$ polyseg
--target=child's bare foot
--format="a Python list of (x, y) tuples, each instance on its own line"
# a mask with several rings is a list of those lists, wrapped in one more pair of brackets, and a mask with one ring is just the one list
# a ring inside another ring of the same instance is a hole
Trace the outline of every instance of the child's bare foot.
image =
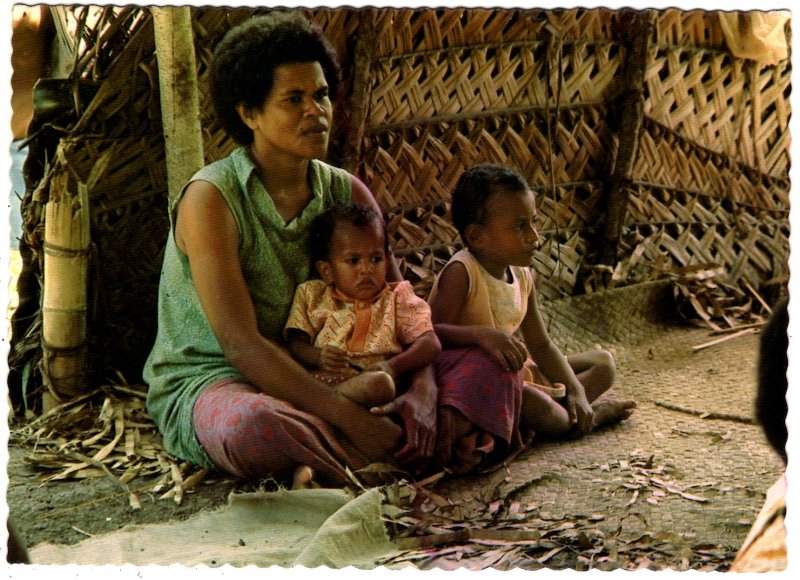
[(635, 401), (631, 400), (610, 400), (592, 404), (594, 415), (593, 429), (604, 425), (621, 421), (630, 417), (637, 405)]
[(395, 398), (395, 388), (394, 381), (388, 373), (381, 371), (365, 372), (336, 386), (336, 390), (353, 401), (367, 407), (385, 404)]
[(294, 472), (292, 488), (293, 490), (308, 489), (315, 487), (317, 487), (314, 481), (314, 470), (309, 466), (305, 465), (301, 465)]

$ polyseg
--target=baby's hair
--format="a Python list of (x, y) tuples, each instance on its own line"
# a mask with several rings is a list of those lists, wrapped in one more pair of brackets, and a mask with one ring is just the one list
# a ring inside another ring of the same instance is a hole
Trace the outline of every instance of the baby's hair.
[(529, 187), (525, 179), (512, 169), (504, 166), (486, 163), (475, 166), (465, 171), (460, 177), (453, 191), (451, 201), (451, 213), (453, 223), (461, 236), (462, 240), (466, 245), (466, 229), (471, 224), (482, 224), (486, 215), (486, 205), (491, 195), (499, 190), (503, 190), (511, 192), (527, 192)]
[(260, 110), (272, 89), (275, 69), (281, 65), (312, 62), (319, 62), (329, 87), (330, 99), (335, 98), (341, 74), (335, 51), (319, 28), (313, 25), (298, 11), (275, 10), (265, 14), (255, 16), (230, 29), (215, 49), (210, 66), (210, 86), (215, 114), (223, 129), (240, 145), (249, 145), (253, 139), (252, 132), (239, 116), (236, 107), (241, 104), (251, 110)]
[(313, 265), (320, 260), (328, 260), (331, 240), (337, 227), (344, 222), (357, 227), (362, 227), (373, 224), (378, 224), (383, 233), (384, 241), (384, 249), (388, 257), (389, 251), (389, 242), (384, 218), (373, 207), (360, 203), (347, 204), (336, 204), (316, 218), (312, 226), (310, 241), (310, 253)]

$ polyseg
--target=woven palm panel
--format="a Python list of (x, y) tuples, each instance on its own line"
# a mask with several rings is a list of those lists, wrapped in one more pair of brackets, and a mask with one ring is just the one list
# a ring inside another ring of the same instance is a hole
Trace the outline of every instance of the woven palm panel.
[(756, 161), (750, 165), (771, 176), (783, 176), (788, 174), (790, 166), (790, 145), (789, 120), (791, 113), (791, 102), (790, 98), (792, 70), (790, 59), (773, 66), (756, 63), (752, 65), (755, 70), (752, 83), (753, 121), (752, 151)]
[(719, 22), (719, 13), (701, 10), (684, 11), (676, 8), (670, 8), (657, 12), (656, 23), (656, 44), (676, 47), (680, 46), (712, 48), (725, 48), (727, 44)]
[[(579, 43), (555, 46), (539, 41), (520, 41), (443, 50), (419, 52), (376, 60), (371, 67), (371, 97), (369, 125), (373, 130), (382, 126), (441, 117), (464, 116), (476, 113), (534, 107), (543, 107), (586, 103), (595, 104), (604, 102), (606, 93), (620, 67), (621, 52), (615, 43)], [(552, 69), (547, 65), (552, 60)], [(551, 89), (560, 84), (558, 90)]]
[(697, 192), (733, 202), (765, 208), (785, 207), (788, 202), (788, 184), (784, 174), (775, 178), (763, 174), (726, 156), (706, 149), (646, 119), (639, 137), (637, 156), (634, 162), (632, 176), (634, 181), (680, 190)]
[(464, 170), (478, 163), (489, 162), (507, 165), (517, 169), (532, 185), (551, 184), (550, 174), (556, 184), (589, 181), (602, 178), (607, 161), (608, 145), (611, 141), (604, 112), (601, 108), (576, 108), (562, 111), (553, 130), (553, 147), (549, 145), (547, 119), (540, 111), (488, 115), (454, 122), (418, 123), (398, 130), (374, 132), (366, 136), (363, 149), (362, 174), (383, 208), (389, 210), (402, 205), (419, 204), (449, 198), (449, 193)]
[(618, 264), (615, 276), (619, 284), (628, 284), (656, 279), (669, 272), (675, 272), (687, 266), (721, 266), (724, 279), (733, 284), (745, 279), (755, 287), (759, 287), (762, 281), (788, 276), (788, 231), (786, 220), (740, 214), (735, 223), (701, 224), (639, 224), (626, 228), (619, 253), (625, 257)]
[(540, 40), (551, 35), (559, 37), (567, 42), (581, 40), (590, 42), (606, 40), (613, 36), (617, 13), (606, 9), (540, 10), (464, 8), (450, 9), (385, 9), (378, 10), (375, 26), (377, 44), (375, 54), (376, 59), (408, 53), (484, 44), (514, 42), (522, 40)]
[(730, 56), (728, 52), (653, 46), (649, 52), (645, 83), (644, 113), (657, 122), (673, 130), (683, 137), (709, 149), (736, 158), (738, 153), (738, 140), (742, 131), (747, 130), (747, 115), (743, 100), (747, 98), (744, 61)]

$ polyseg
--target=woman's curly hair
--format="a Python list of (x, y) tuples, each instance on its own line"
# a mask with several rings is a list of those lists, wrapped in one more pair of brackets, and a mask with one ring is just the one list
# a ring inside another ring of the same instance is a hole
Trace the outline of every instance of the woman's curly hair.
[(329, 86), (330, 99), (335, 99), (340, 80), (340, 67), (334, 50), (320, 29), (309, 22), (299, 11), (275, 11), (252, 17), (228, 31), (216, 48), (211, 61), (209, 79), (215, 113), (223, 129), (240, 145), (249, 145), (254, 140), (252, 131), (240, 118), (236, 108), (240, 104), (252, 110), (260, 110), (272, 89), (275, 70), (279, 65), (312, 62), (319, 62)]

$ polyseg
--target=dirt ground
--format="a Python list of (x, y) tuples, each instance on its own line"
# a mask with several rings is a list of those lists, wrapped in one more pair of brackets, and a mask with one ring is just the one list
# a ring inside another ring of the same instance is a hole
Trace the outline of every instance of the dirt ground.
[[(490, 475), (440, 481), (434, 485), (439, 504), (428, 513), (439, 531), (472, 528), (538, 531), (543, 535), (535, 550), (523, 543), (490, 546), (491, 542), (444, 546), (410, 553), (404, 558), (385, 563), (390, 566), (496, 568), (626, 568), (727, 570), (764, 500), (766, 491), (780, 475), (781, 464), (751, 420), (758, 334), (744, 336), (696, 352), (691, 347), (712, 340), (708, 330), (616, 315), (614, 324), (604, 324), (588, 332), (578, 313), (574, 322), (585, 329), (578, 338), (568, 324), (550, 329), (554, 335), (571, 336), (564, 349), (589, 348), (599, 343), (616, 354), (619, 376), (614, 396), (637, 399), (638, 407), (632, 418), (576, 441), (538, 442), (503, 469)], [(224, 478), (207, 479), (184, 498), (180, 505), (144, 492), (141, 510), (131, 510), (126, 495), (108, 477), (41, 484), (25, 459), (30, 450), (10, 443), (7, 499), (11, 514), (29, 547), (44, 542), (70, 544), (135, 523), (165, 522), (224, 505), (231, 491), (252, 491), (252, 487)], [(649, 298), (622, 298), (618, 308), (646, 309)], [(590, 302), (576, 308), (594, 309)]]

